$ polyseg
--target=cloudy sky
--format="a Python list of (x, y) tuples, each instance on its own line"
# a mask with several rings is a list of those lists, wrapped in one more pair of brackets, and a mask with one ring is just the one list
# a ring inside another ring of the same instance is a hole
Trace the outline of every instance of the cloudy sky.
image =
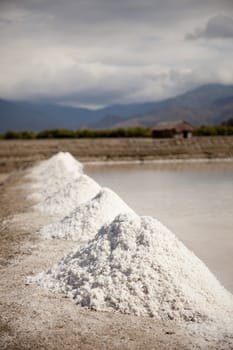
[(25, 99), (44, 100), (61, 104), (87, 106), (94, 108), (115, 103), (124, 103), (157, 100), (172, 96), (202, 84), (216, 82), (233, 84), (233, 0), (27, 0), (0, 0), (0, 43), (1, 47), (0, 64), (0, 97), (8, 99)]

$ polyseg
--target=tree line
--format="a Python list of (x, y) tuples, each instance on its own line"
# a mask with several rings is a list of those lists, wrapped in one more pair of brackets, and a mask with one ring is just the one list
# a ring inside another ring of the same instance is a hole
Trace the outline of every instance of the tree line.
[[(8, 131), (0, 135), (0, 139), (39, 139), (80, 138), (106, 138), (129, 137), (152, 137), (151, 129), (142, 127), (133, 127), (129, 128), (124, 128), (110, 129), (100, 130), (86, 129), (80, 130), (58, 129), (46, 130), (38, 132), (26, 131)], [(233, 135), (233, 125), (228, 125), (223, 123), (222, 125), (214, 126), (205, 125), (198, 127), (194, 128), (194, 136), (208, 136), (229, 135)]]
[(193, 135), (196, 136), (222, 136), (227, 135), (225, 136), (233, 135), (233, 126), (220, 125), (216, 126), (203, 125), (194, 129), (194, 131)]
[(18, 131), (20, 132), (12, 131), (8, 131), (0, 136), (3, 139), (42, 139), (65, 138), (101, 138), (124, 137), (151, 137), (151, 131), (149, 128), (137, 127), (129, 128), (126, 129), (122, 128), (101, 130), (85, 129), (80, 130), (58, 129), (46, 130), (38, 132), (26, 131)]

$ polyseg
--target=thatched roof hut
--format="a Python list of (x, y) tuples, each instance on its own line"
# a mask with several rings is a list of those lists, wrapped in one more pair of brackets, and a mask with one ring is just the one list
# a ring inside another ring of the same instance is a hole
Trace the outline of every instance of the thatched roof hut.
[(191, 124), (185, 121), (181, 120), (180, 121), (176, 121), (162, 122), (156, 125), (152, 130), (152, 136), (154, 137), (158, 137), (162, 138), (167, 137), (179, 137), (190, 138), (192, 135), (194, 129)]

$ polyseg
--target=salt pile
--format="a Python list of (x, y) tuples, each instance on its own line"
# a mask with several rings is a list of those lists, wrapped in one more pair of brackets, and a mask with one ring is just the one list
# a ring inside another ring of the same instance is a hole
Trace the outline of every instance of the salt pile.
[(62, 177), (65, 173), (69, 173), (72, 177), (72, 174), (77, 173), (81, 174), (83, 172), (83, 168), (82, 164), (75, 159), (69, 152), (59, 152), (50, 158), (41, 162), (31, 170), (30, 175), (32, 177), (36, 179), (42, 179), (40, 178), (46, 179), (51, 176), (55, 176)]
[(132, 215), (136, 215), (130, 207), (114, 192), (107, 188), (103, 188), (95, 197), (86, 203), (78, 207), (68, 216), (67, 216), (59, 222), (43, 227), (40, 232), (45, 238), (57, 238), (68, 239), (77, 241), (80, 240), (85, 241), (93, 238), (101, 227), (106, 223), (110, 223), (117, 215), (125, 213), (131, 213)]
[(63, 187), (60, 184), (60, 189), (47, 197), (41, 202), (34, 206), (34, 208), (44, 213), (60, 215), (63, 217), (68, 214), (72, 211), (78, 206), (88, 201), (94, 197), (100, 190), (100, 186), (92, 179), (86, 175), (82, 175), (77, 178), (73, 180), (68, 181)]
[(31, 187), (35, 192), (29, 196), (30, 198), (38, 201), (48, 196), (57, 191), (67, 183), (68, 183), (73, 179), (77, 179), (83, 172), (83, 168), (82, 164), (75, 159), (70, 153), (66, 152), (60, 152), (47, 160), (40, 162), (40, 164), (32, 168), (27, 176), (37, 182), (31, 185)]
[(233, 311), (233, 297), (220, 284), (204, 264), (191, 252), (164, 226), (156, 220), (150, 217), (143, 217), (127, 214), (117, 216), (111, 224), (103, 226), (94, 239), (84, 246), (69, 254), (47, 272), (40, 274), (33, 278), (42, 286), (55, 291), (59, 291), (74, 299), (76, 303), (95, 310), (110, 311), (118, 311), (131, 314), (154, 317), (164, 320), (174, 320), (184, 322), (198, 322), (218, 319), (226, 323)]

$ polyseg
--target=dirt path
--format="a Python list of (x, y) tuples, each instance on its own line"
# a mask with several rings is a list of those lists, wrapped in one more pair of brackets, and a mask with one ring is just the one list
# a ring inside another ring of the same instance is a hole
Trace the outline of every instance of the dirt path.
[(22, 185), (25, 186), (24, 171), (18, 171), (5, 176), (0, 186), (0, 257), (1, 267), (0, 306), (0, 348), (16, 350), (31, 349), (49, 349), (67, 350), (78, 349), (82, 350), (93, 349), (100, 350), (148, 349), (160, 350), (205, 349), (228, 350), (233, 348), (233, 338), (222, 333), (209, 334), (208, 329), (200, 335), (198, 324), (195, 332), (178, 326), (172, 322), (162, 322), (151, 319), (113, 313), (96, 312), (80, 308), (62, 295), (52, 293), (33, 285), (27, 285), (26, 278), (48, 268), (74, 247), (74, 241), (42, 240), (37, 233), (38, 228), (50, 219), (31, 211), (30, 204), (26, 199)]

